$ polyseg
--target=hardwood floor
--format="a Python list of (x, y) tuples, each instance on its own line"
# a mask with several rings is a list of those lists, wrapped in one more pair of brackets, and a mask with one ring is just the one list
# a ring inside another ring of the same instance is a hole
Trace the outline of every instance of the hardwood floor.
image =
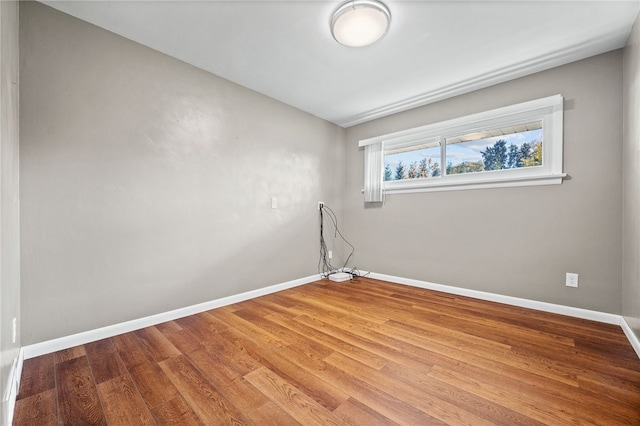
[(362, 278), (350, 283), (335, 283), (325, 280), (25, 361), (14, 421), (14, 425), (93, 424), (124, 425), (218, 425), (226, 424), (297, 425), (494, 425), (640, 425), (640, 361), (619, 327), (368, 279)]

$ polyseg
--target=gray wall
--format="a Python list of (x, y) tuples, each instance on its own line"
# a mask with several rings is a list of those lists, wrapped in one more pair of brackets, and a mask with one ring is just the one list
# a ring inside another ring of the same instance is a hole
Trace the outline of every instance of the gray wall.
[[(19, 94), (18, 11), (18, 3), (14, 1), (1, 1), (0, 6), (0, 394), (4, 397), (12, 363), (18, 354), (20, 344), (19, 323), (16, 343), (12, 343), (12, 318), (20, 319), (20, 250), (19, 181), (19, 115), (18, 98)], [(3, 401), (0, 411), (0, 423), (6, 424), (6, 408)]]
[(622, 291), (622, 312), (627, 322), (640, 340), (640, 118), (640, 18), (637, 18), (630, 37), (624, 50), (623, 67), (624, 93), (623, 98), (624, 104), (623, 171), (623, 268)]
[[(361, 269), (455, 286), (612, 313), (621, 312), (621, 217), (622, 63), (622, 52), (619, 50), (350, 128), (347, 132), (347, 167), (345, 202), (345, 221), (348, 234), (357, 249), (356, 265)], [(565, 100), (564, 127), (564, 171), (571, 176), (563, 185), (388, 195), (384, 207), (366, 208), (363, 202), (363, 150), (358, 148), (358, 140), (370, 137), (547, 96), (561, 93)], [(579, 289), (565, 287), (565, 272), (579, 273)]]
[[(35, 2), (22, 2), (20, 18), (21, 76), (21, 176), (23, 345), (35, 343), (316, 274), (319, 244), (317, 200), (323, 200), (340, 212), (344, 181), (344, 133), (343, 129)], [(279, 209), (271, 210), (271, 197), (277, 197)]]

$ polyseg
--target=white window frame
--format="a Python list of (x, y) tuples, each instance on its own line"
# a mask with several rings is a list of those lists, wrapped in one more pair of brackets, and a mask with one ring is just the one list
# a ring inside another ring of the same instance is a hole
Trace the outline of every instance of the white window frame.
[[(435, 178), (392, 180), (382, 182), (385, 193), (399, 193), (458, 190), (485, 188), (561, 184), (565, 175), (563, 171), (563, 97), (559, 95), (547, 97), (454, 119), (366, 139), (359, 142), (360, 147), (380, 143), (383, 151), (424, 144), (426, 140), (440, 140), (441, 147), (447, 138), (535, 121), (542, 121), (543, 135), (543, 151), (542, 166), (446, 175), (445, 150), (441, 148), (441, 164), (442, 176)], [(378, 160), (374, 167), (385, 167)]]

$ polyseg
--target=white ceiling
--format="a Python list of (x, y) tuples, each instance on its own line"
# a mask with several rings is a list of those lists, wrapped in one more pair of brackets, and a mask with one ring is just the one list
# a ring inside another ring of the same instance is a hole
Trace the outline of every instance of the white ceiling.
[(406, 1), (384, 0), (392, 14), (391, 27), (386, 37), (374, 45), (362, 48), (350, 48), (339, 45), (331, 36), (328, 23), (331, 13), (342, 1), (121, 1), (41, 1), (50, 6), (317, 116), (345, 127), (612, 50), (623, 47), (640, 7), (639, 0), (613, 1)]

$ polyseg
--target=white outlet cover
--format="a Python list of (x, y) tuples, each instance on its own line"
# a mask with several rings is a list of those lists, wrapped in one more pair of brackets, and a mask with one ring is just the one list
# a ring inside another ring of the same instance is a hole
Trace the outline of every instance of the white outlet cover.
[(569, 287), (578, 287), (578, 274), (576, 273), (567, 273), (566, 276), (566, 286)]

